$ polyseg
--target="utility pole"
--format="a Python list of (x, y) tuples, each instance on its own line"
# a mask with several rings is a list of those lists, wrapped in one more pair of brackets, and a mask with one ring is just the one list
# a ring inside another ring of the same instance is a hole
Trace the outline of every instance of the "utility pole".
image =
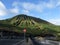
[(24, 45), (26, 45), (26, 29), (23, 30), (24, 34)]

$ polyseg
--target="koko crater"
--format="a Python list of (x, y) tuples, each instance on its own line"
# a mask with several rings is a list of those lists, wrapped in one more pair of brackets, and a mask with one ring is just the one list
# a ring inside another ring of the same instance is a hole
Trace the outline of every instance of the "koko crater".
[[(34, 17), (23, 14), (19, 14), (21, 15), (18, 15), (14, 17), (8, 19), (2, 20), (0, 20), (0, 37), (5, 36), (10, 36), (8, 35), (13, 36), (13, 35), (18, 36), (22, 36), (23, 34), (23, 29), (26, 29), (27, 30), (26, 35), (27, 36), (31, 35), (34, 36), (43, 36), (41, 37), (50, 36), (55, 36), (57, 40), (59, 40), (60, 38), (59, 39), (60, 36), (60, 26), (52, 24), (51, 23), (46, 21), (39, 18)], [(58, 38), (58, 39), (57, 39), (57, 38)]]

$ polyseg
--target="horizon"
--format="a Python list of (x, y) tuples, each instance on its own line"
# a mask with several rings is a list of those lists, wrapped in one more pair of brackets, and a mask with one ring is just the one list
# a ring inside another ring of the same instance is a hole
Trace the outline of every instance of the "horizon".
[(34, 1), (31, 0), (27, 1), (29, 0), (0, 0), (0, 20), (7, 19), (15, 16), (21, 14), (26, 14), (26, 15), (35, 17), (40, 18), (47, 21), (56, 25), (60, 25), (60, 0), (40, 0), (36, 1), (38, 0), (32, 0)]

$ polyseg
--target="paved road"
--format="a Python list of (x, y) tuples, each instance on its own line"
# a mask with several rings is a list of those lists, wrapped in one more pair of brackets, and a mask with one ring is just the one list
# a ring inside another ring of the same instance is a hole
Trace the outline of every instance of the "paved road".
[(27, 39), (29, 40), (27, 41), (25, 40), (24, 42), (24, 39), (4, 39), (0, 40), (0, 45), (59, 45), (59, 42), (55, 41), (47, 40), (39, 40), (35, 38), (31, 37)]
[(22, 39), (1, 39), (0, 41), (0, 45), (12, 45), (20, 41)]
[(35, 38), (30, 38), (32, 41), (34, 45), (60, 45), (59, 42), (60, 44), (60, 42), (49, 40), (45, 39), (41, 40), (39, 40)]
[(0, 41), (0, 45), (32, 45), (33, 44), (30, 38), (29, 37), (28, 42), (26, 40), (22, 39), (1, 39)]

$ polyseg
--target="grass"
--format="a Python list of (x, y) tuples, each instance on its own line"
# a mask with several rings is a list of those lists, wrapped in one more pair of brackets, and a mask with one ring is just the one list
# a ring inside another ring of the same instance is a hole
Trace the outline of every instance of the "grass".
[(14, 31), (20, 33), (24, 33), (22, 31), (25, 27), (27, 29), (27, 33), (26, 31), (27, 35), (31, 35), (29, 34), (34, 35), (43, 35), (41, 34), (45, 35), (43, 34), (49, 34), (50, 33), (57, 36), (58, 38), (60, 35), (60, 26), (57, 26), (50, 23), (44, 20), (37, 18), (29, 16), (22, 14), (20, 15), (18, 15), (12, 18), (4, 20), (0, 20), (0, 30), (1, 28), (9, 31), (11, 31), (9, 30)]

